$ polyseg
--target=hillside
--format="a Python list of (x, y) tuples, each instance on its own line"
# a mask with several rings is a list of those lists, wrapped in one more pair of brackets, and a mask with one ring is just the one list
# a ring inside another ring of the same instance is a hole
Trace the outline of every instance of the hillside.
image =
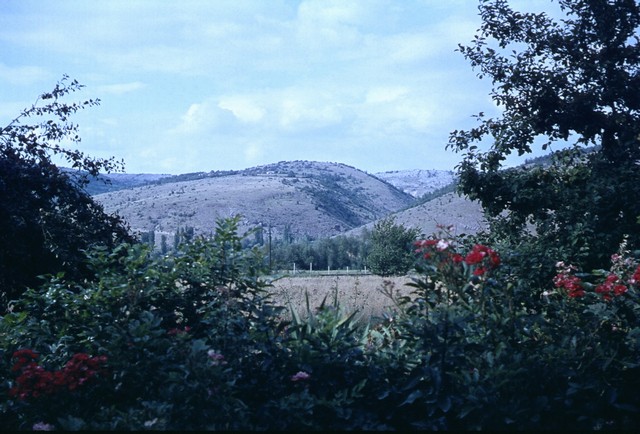
[(272, 236), (278, 238), (287, 233), (294, 237), (309, 236), (315, 238), (337, 235), (409, 206), (415, 200), (412, 196), (373, 176), (345, 164), (301, 161), (277, 163), (238, 171), (202, 173), (163, 178), (151, 184), (95, 195), (95, 199), (104, 206), (106, 211), (121, 214), (134, 230), (144, 232), (153, 230), (162, 233), (173, 233), (180, 227), (190, 226), (198, 233), (208, 233), (214, 230), (216, 219), (239, 214), (243, 215), (242, 230), (258, 226), (271, 227)]
[(86, 188), (86, 190), (89, 194), (94, 195), (131, 188), (155, 182), (163, 178), (169, 177), (172, 175), (160, 174), (137, 174), (115, 173), (109, 174), (101, 174), (97, 179), (93, 178)]
[[(438, 231), (438, 225), (453, 225), (452, 234), (473, 234), (488, 228), (479, 202), (469, 200), (455, 193), (448, 193), (429, 201), (401, 211), (389, 214), (395, 218), (396, 223), (401, 224), (408, 228), (417, 228), (426, 236)], [(348, 232), (347, 235), (358, 235), (366, 228), (371, 230), (376, 222), (372, 222)]]
[(430, 170), (414, 169), (412, 170), (400, 170), (375, 173), (375, 176), (391, 184), (397, 188), (417, 198), (449, 185), (455, 181), (455, 174), (453, 171), (439, 170)]

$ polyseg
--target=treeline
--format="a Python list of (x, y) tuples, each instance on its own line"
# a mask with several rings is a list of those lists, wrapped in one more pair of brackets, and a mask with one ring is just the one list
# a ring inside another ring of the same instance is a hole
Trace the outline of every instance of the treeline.
[[(342, 269), (363, 270), (368, 264), (368, 258), (371, 247), (371, 231), (365, 229), (360, 236), (341, 236), (319, 239), (306, 238), (300, 239), (294, 239), (289, 236), (271, 240), (266, 230), (262, 228), (257, 228), (243, 240), (243, 246), (246, 250), (256, 247), (262, 249), (265, 259), (265, 264), (270, 270), (295, 269), (317, 270)], [(196, 235), (193, 227), (180, 227), (175, 233), (160, 233), (153, 231), (144, 232), (140, 234), (141, 242), (154, 246), (156, 254), (163, 255), (177, 251), (182, 243), (192, 241)]]
[(296, 269), (326, 270), (331, 269), (352, 269), (363, 270), (368, 264), (368, 256), (371, 249), (371, 238), (370, 231), (365, 230), (361, 236), (339, 236), (316, 240), (309, 239), (292, 242), (285, 240), (279, 240), (272, 243), (271, 248), (267, 252), (271, 260), (272, 269), (291, 269), (294, 265)]

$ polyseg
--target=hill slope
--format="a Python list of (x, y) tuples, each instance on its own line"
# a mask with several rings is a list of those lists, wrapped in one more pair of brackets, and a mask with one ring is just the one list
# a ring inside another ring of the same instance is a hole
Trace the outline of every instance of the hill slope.
[[(391, 213), (397, 224), (401, 224), (408, 228), (418, 228), (422, 234), (426, 236), (438, 232), (438, 225), (453, 226), (451, 234), (473, 234), (488, 228), (480, 203), (476, 201), (472, 201), (455, 193), (448, 193), (432, 200), (398, 212)], [(376, 222), (372, 222), (350, 231), (345, 235), (358, 235), (366, 228), (370, 231)]]
[(375, 176), (391, 184), (397, 188), (417, 198), (424, 196), (426, 194), (442, 188), (453, 183), (456, 177), (454, 171), (438, 170), (429, 170), (416, 169), (412, 170), (405, 170), (391, 171), (376, 173)]
[[(343, 164), (300, 161), (274, 163), (239, 171), (202, 173), (163, 178), (152, 184), (95, 195), (95, 199), (109, 212), (116, 212), (125, 218), (134, 230), (172, 233), (180, 227), (191, 226), (198, 233), (208, 233), (214, 230), (216, 219), (241, 214), (243, 218), (241, 230), (259, 226), (272, 227), (272, 236), (278, 238), (286, 233), (294, 237), (309, 236), (315, 238), (335, 235), (367, 223), (410, 205), (415, 200), (412, 196), (367, 173)], [(182, 180), (173, 183), (172, 178)]]

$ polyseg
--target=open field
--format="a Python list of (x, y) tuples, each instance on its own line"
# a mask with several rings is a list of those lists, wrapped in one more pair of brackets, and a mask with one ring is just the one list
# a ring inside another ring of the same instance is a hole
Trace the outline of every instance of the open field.
[(408, 295), (414, 289), (405, 285), (412, 281), (409, 276), (395, 277), (382, 277), (374, 275), (335, 275), (331, 276), (303, 276), (283, 277), (272, 282), (273, 286), (271, 290), (274, 295), (274, 302), (286, 306), (292, 305), (300, 314), (304, 314), (306, 309), (305, 292), (309, 294), (309, 303), (311, 308), (318, 307), (326, 295), (327, 302), (331, 303), (336, 294), (341, 305), (348, 311), (358, 310), (366, 321), (369, 317), (379, 317), (382, 313), (393, 305), (392, 301), (380, 291), (386, 285), (393, 285), (394, 291), (403, 294)]

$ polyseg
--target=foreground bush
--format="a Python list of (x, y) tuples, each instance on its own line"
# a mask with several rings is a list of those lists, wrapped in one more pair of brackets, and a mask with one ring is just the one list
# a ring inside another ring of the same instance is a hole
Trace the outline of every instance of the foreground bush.
[(200, 238), (182, 247), (175, 256), (154, 257), (144, 245), (122, 245), (114, 250), (96, 249), (87, 256), (87, 266), (94, 270), (95, 280), (76, 281), (53, 275), (40, 289), (27, 291), (0, 321), (1, 377), (0, 422), (5, 429), (255, 429), (403, 429), (629, 429), (639, 425), (640, 331), (638, 324), (638, 265), (623, 248), (615, 257), (611, 270), (585, 274), (560, 263), (559, 276), (545, 288), (523, 287), (508, 260), (514, 255), (477, 243), (439, 235), (415, 243), (420, 279), (416, 279), (411, 297), (398, 296), (391, 285), (381, 289), (395, 301), (395, 308), (377, 322), (363, 326), (357, 312), (346, 312), (336, 299), (317, 308), (290, 306), (290, 315), (271, 303), (266, 285), (259, 279), (262, 259), (257, 251), (242, 250), (237, 232), (237, 219), (219, 221), (216, 235), (210, 240)]

